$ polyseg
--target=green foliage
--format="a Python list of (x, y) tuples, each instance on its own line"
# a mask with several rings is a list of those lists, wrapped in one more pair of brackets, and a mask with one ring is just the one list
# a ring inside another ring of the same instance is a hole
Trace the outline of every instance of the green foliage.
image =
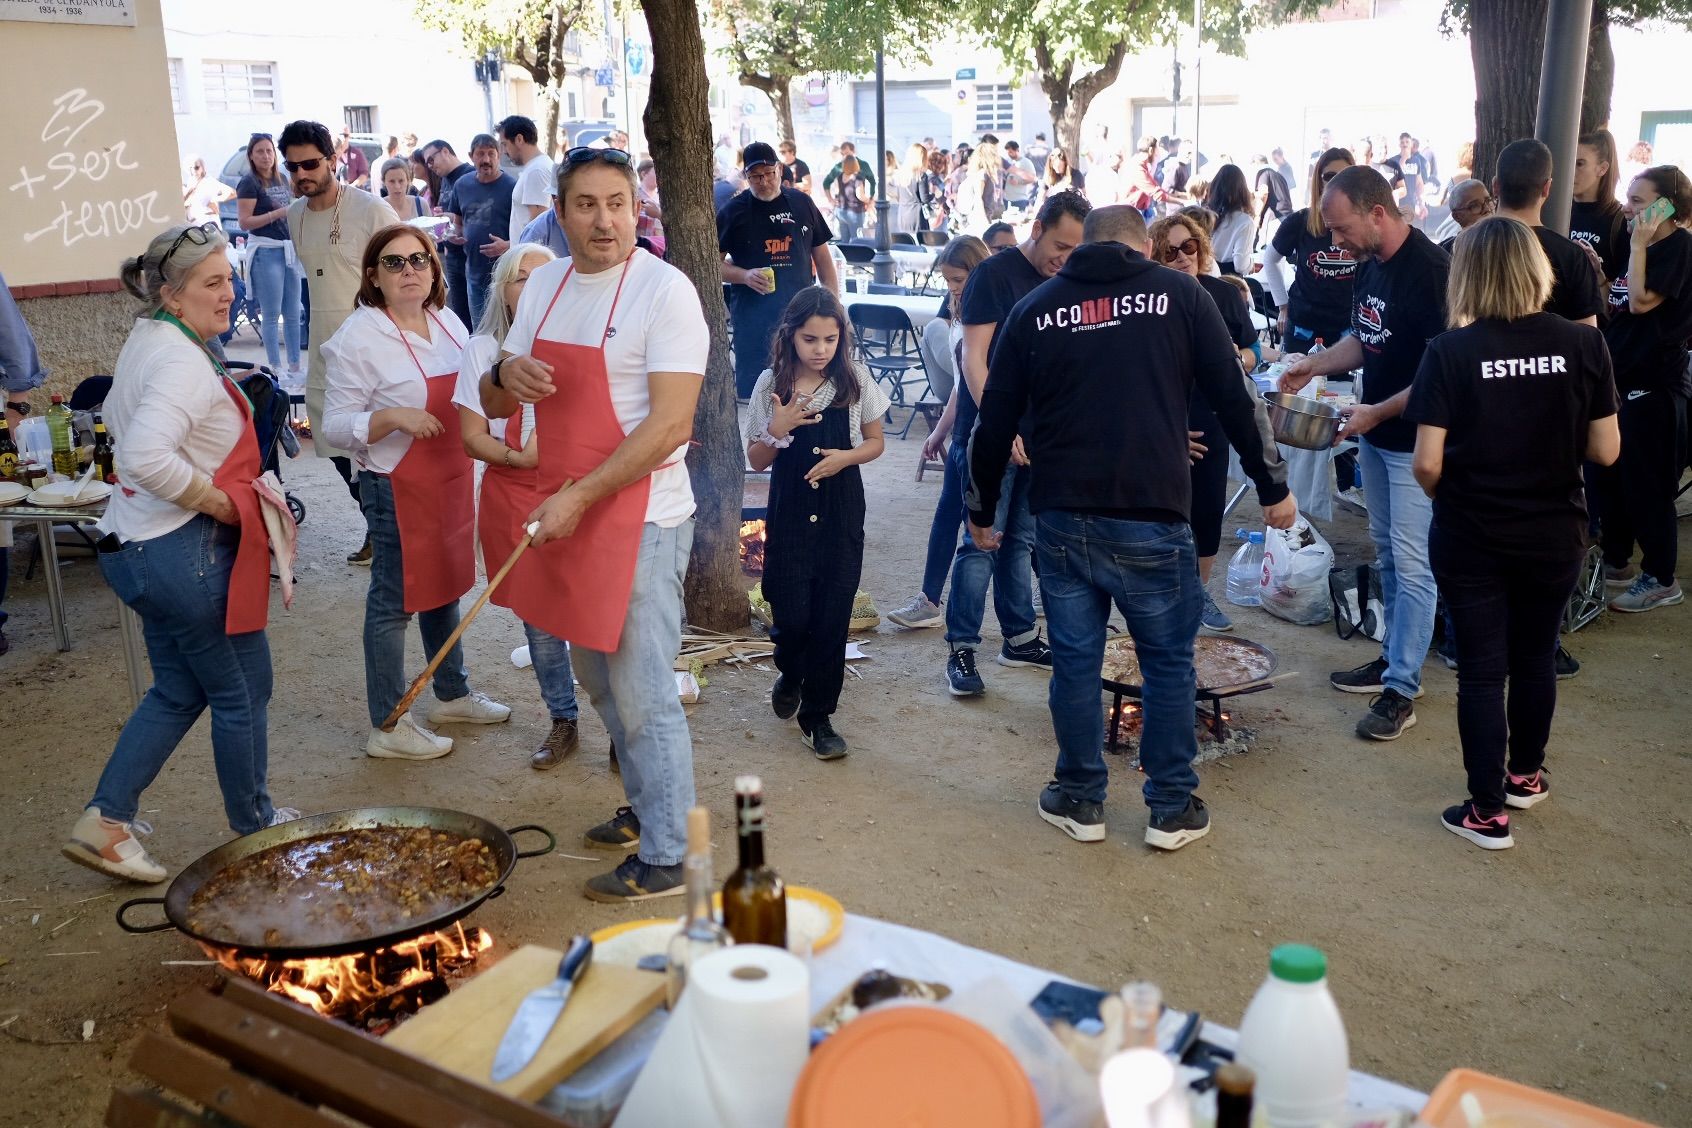
[[(1669, 22), (1692, 28), (1692, 0), (1595, 0), (1595, 9), (1601, 7), (1607, 12), (1609, 23), (1614, 26), (1632, 27), (1651, 22)], [(1448, 0), (1441, 16), (1441, 28), (1448, 33), (1467, 34), (1469, 29), (1469, 11), (1474, 0)]]
[(871, 69), (878, 37), (884, 36), (883, 48), (889, 57), (912, 62), (927, 62), (927, 43), (937, 37), (945, 19), (939, 6), (927, 0), (710, 0), (708, 20), (723, 35), (722, 55), (745, 77), (757, 76), (781, 81), (812, 74), (833, 73), (862, 73)]
[(502, 51), (507, 58), (520, 60), (536, 53), (537, 46), (547, 39), (555, 22), (588, 35), (600, 28), (601, 5), (580, 0), (471, 0), (414, 0), (414, 13), (424, 27), (459, 34), (468, 52), (475, 56), (493, 48)]

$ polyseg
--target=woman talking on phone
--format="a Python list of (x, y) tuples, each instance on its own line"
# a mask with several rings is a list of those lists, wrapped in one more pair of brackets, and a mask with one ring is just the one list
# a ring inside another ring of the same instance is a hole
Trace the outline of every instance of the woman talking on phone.
[[(1600, 477), (1602, 533), (1607, 583), (1619, 591), (1609, 604), (1613, 610), (1638, 613), (1682, 602), (1683, 592), (1675, 577), (1677, 542), (1675, 496), (1684, 462), (1687, 361), (1686, 340), (1692, 333), (1692, 209), (1692, 183), (1679, 167), (1664, 165), (1646, 169), (1629, 183), (1626, 207), (1630, 229), (1627, 273), (1611, 283), (1608, 295), (1609, 318), (1604, 331), (1614, 363), (1620, 400), (1621, 459)], [(1642, 553), (1637, 570), (1630, 561), (1636, 540)]]

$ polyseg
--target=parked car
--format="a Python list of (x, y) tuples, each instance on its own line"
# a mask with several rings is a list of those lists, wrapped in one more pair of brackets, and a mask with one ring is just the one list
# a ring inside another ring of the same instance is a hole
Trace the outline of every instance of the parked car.
[[(240, 181), (249, 171), (246, 145), (242, 145), (228, 159), (219, 175), (219, 180), (232, 189), (237, 188)], [(382, 160), (385, 140), (366, 134), (353, 134), (351, 140), (364, 154), (371, 167), (373, 180)], [(247, 233), (240, 229), (238, 219), (238, 202), (232, 199), (220, 204), (220, 222), (230, 241)]]
[(604, 121), (564, 121), (559, 124), (560, 131), (565, 135), (565, 149), (600, 143), (619, 128), (614, 122)]

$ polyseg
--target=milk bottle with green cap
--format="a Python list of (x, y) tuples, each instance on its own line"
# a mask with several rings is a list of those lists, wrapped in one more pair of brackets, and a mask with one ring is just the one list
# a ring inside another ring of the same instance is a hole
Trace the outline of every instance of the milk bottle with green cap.
[(1272, 1128), (1320, 1128), (1341, 1123), (1347, 1101), (1349, 1061), (1348, 1044), (1343, 1022), (1326, 983), (1326, 958), (1318, 948), (1290, 943), (1273, 949), (1270, 960), (1270, 973), (1254, 997), (1241, 1024), (1236, 1060), (1257, 1072), (1256, 1101)]

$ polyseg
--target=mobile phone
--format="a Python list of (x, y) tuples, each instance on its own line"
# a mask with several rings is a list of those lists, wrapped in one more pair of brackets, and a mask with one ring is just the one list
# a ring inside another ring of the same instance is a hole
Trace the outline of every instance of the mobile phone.
[(1099, 1020), (1099, 1006), (1110, 993), (1085, 986), (1055, 980), (1048, 983), (1030, 1003), (1031, 1007), (1048, 1025), (1061, 1019), (1074, 1027), (1086, 1019)]

